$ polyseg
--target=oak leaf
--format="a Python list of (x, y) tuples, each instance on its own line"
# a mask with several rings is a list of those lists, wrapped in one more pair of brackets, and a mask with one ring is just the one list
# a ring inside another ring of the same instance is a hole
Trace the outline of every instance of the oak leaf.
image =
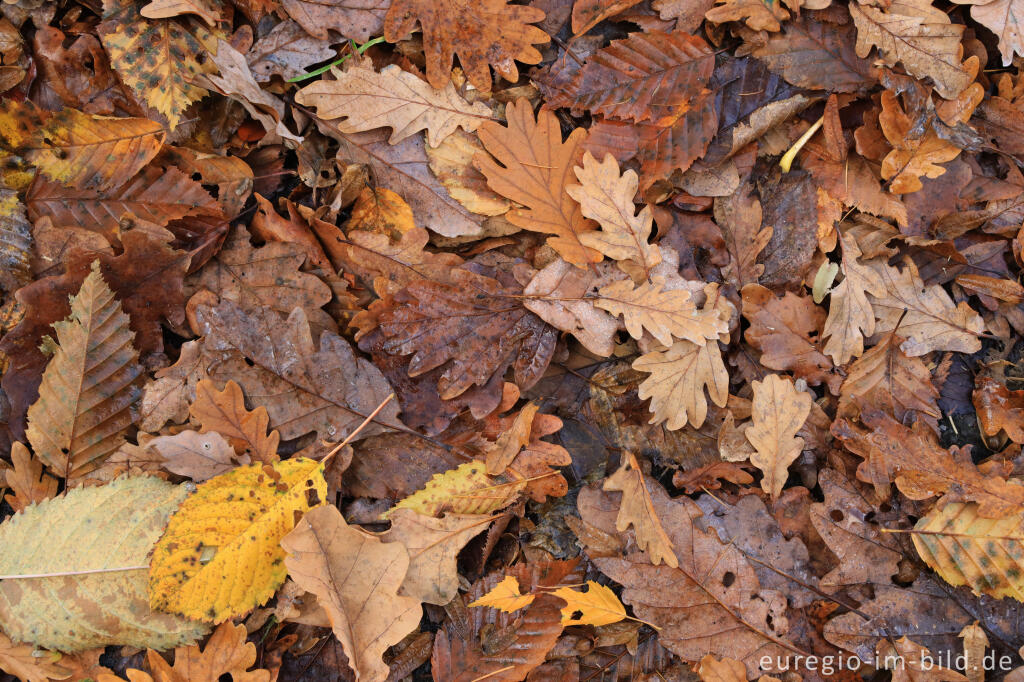
[(931, 77), (937, 92), (946, 99), (955, 99), (973, 80), (971, 73), (962, 66), (960, 42), (965, 26), (951, 23), (950, 18), (940, 9), (933, 6), (929, 0), (897, 0), (884, 9), (858, 5), (849, 6), (857, 31), (856, 53), (861, 58), (867, 57), (873, 47), (877, 47), (880, 56), (890, 67), (901, 61), (909, 73), (918, 78)]
[[(384, 20), (389, 4), (386, 0), (283, 0), (283, 9), (310, 35), (319, 39), (318, 43), (322, 44), (329, 39), (328, 29), (333, 29), (346, 37), (362, 43), (381, 33), (384, 26)], [(314, 60), (310, 63), (315, 63), (322, 60)]]
[(280, 439), (279, 431), (273, 430), (268, 434), (269, 417), (266, 408), (261, 406), (251, 411), (246, 408), (241, 387), (234, 381), (227, 381), (223, 390), (219, 392), (211, 380), (205, 379), (196, 384), (195, 399), (189, 407), (189, 415), (201, 425), (200, 433), (216, 432), (227, 439), (239, 454), (245, 453), (258, 462), (271, 463), (279, 459), (277, 452)]
[(105, 0), (102, 19), (98, 31), (113, 67), (136, 96), (167, 118), (172, 129), (177, 126), (186, 108), (209, 93), (193, 83), (205, 70), (198, 60), (205, 51), (198, 39), (175, 19), (148, 20), (140, 14), (140, 6), (126, 0)]
[(142, 118), (119, 118), (89, 115), (68, 107), (51, 115), (39, 110), (29, 101), (18, 103), (8, 100), (0, 111), (0, 147), (22, 157), (53, 181), (69, 187), (107, 192), (126, 182), (158, 155), (166, 133), (159, 123)]
[(580, 36), (605, 19), (620, 13), (637, 4), (641, 0), (574, 0), (571, 18), (571, 25), (574, 36)]
[(885, 294), (878, 296), (872, 294), (870, 299), (876, 318), (875, 333), (886, 333), (898, 328), (900, 335), (907, 338), (899, 347), (909, 356), (919, 356), (935, 350), (956, 351), (972, 354), (981, 348), (981, 335), (984, 330), (984, 320), (964, 301), (955, 306), (951, 298), (939, 284), (925, 285), (914, 262), (907, 260), (902, 271), (883, 262), (874, 262), (869, 265), (880, 278), (885, 288)]
[(488, 121), (480, 126), (478, 136), (490, 155), (479, 154), (474, 157), (474, 164), (486, 177), (489, 188), (526, 207), (507, 212), (506, 220), (523, 229), (557, 235), (546, 240), (565, 260), (581, 267), (601, 260), (601, 254), (580, 242), (581, 235), (594, 230), (596, 225), (585, 218), (579, 205), (567, 192), (571, 169), (580, 162), (586, 130), (576, 128), (563, 143), (558, 120), (550, 110), (540, 110), (535, 120), (529, 100), (520, 99), (506, 106), (507, 127)]
[(943, 502), (976, 502), (979, 506), (979, 513), (986, 518), (999, 518), (1024, 504), (1024, 487), (993, 473), (985, 473), (972, 462), (968, 448), (947, 450), (939, 445), (937, 436), (920, 421), (908, 428), (880, 410), (870, 409), (861, 411), (861, 420), (870, 430), (862, 430), (841, 417), (833, 423), (832, 432), (851, 451), (865, 459), (857, 468), (857, 478), (873, 485), (880, 499), (889, 499), (890, 482), (895, 482), (900, 491), (910, 499), (921, 500), (941, 495)]
[(167, 471), (189, 478), (194, 482), (198, 483), (228, 472), (237, 466), (250, 464), (250, 458), (246, 455), (239, 456), (221, 434), (214, 432), (203, 434), (188, 429), (173, 435), (159, 436), (148, 442), (147, 447), (153, 450), (161, 460), (161, 466)]
[(638, 547), (649, 555), (653, 564), (658, 565), (663, 561), (669, 566), (676, 568), (679, 564), (671, 541), (666, 533), (655, 511), (655, 497), (659, 502), (666, 497), (663, 489), (656, 481), (645, 475), (633, 453), (625, 452), (621, 466), (617, 471), (606, 479), (602, 487), (606, 491), (617, 491), (622, 493), (615, 525), (618, 531), (625, 531), (629, 526), (633, 526)]
[(384, 37), (390, 42), (396, 42), (411, 33), (416, 23), (420, 24), (427, 55), (426, 68), (428, 81), (437, 89), (449, 82), (453, 57), (457, 55), (470, 83), (479, 90), (490, 93), (492, 82), (488, 66), (493, 66), (498, 75), (513, 83), (520, 78), (515, 60), (528, 64), (541, 62), (541, 54), (533, 44), (546, 44), (551, 39), (540, 28), (529, 25), (544, 18), (543, 11), (533, 7), (507, 4), (507, 0), (485, 0), (479, 3), (468, 0), (450, 0), (441, 4), (426, 0), (392, 0), (384, 24)]
[(838, 364), (844, 364), (854, 357), (860, 356), (864, 350), (864, 338), (872, 335), (875, 331), (875, 312), (868, 296), (884, 296), (887, 290), (885, 282), (876, 270), (857, 261), (862, 253), (853, 235), (839, 230), (837, 234), (842, 251), (841, 269), (844, 278), (839, 284), (832, 288), (828, 315), (823, 328), (822, 337), (827, 339), (823, 350)]
[(513, 613), (532, 604), (537, 595), (532, 594), (521, 595), (519, 583), (516, 577), (510, 575), (505, 577), (489, 591), (468, 605), (470, 607), (492, 607), (508, 613)]
[(284, 555), (278, 543), (294, 526), (296, 516), (324, 502), (326, 498), (326, 484), (321, 463), (304, 458), (294, 458), (273, 464), (255, 464), (238, 468), (201, 483), (174, 514), (153, 551), (149, 572), (150, 603), (154, 608), (200, 620), (218, 623), (246, 613), (269, 600), (285, 580)]
[(246, 641), (247, 634), (244, 626), (225, 623), (216, 628), (203, 648), (197, 645), (175, 648), (173, 668), (157, 652), (151, 649), (147, 652), (147, 662), (155, 682), (216, 682), (228, 674), (234, 682), (271, 682), (272, 672), (263, 669), (249, 670), (256, 662), (257, 652), (255, 644)]
[(960, 153), (960, 148), (954, 144), (941, 138), (929, 124), (922, 134), (916, 130), (919, 126), (903, 109), (892, 91), (886, 90), (881, 95), (882, 110), (878, 120), (884, 135), (893, 148), (882, 161), (881, 173), (883, 178), (890, 181), (890, 191), (899, 194), (919, 191), (923, 187), (921, 177), (936, 178), (944, 174), (947, 170), (938, 164), (953, 161)]
[(761, 203), (749, 185), (744, 184), (729, 196), (716, 198), (714, 204), (714, 213), (715, 221), (723, 232), (727, 250), (731, 257), (731, 262), (722, 272), (741, 290), (746, 284), (757, 283), (764, 270), (764, 265), (758, 262), (760, 255), (773, 236), (773, 229), (771, 225), (762, 227), (763, 215)]
[(470, 461), (444, 473), (435, 474), (422, 489), (400, 501), (382, 516), (386, 519), (400, 509), (409, 509), (428, 517), (441, 515), (446, 512), (458, 514), (489, 514), (511, 504), (526, 485), (524, 481), (518, 480), (503, 482), (488, 475), (484, 462)]
[(418, 627), (422, 610), (418, 599), (397, 594), (411, 564), (408, 552), (401, 543), (386, 543), (346, 523), (338, 508), (328, 505), (307, 512), (292, 531), (282, 539), (281, 546), (287, 554), (285, 561), (288, 572), (299, 586), (315, 595), (330, 617), (335, 636), (339, 639), (357, 679), (382, 682), (388, 677), (388, 666), (383, 663), (382, 656), (389, 646), (397, 643)]
[(731, 21), (744, 21), (748, 27), (756, 31), (779, 31), (781, 27), (780, 21), (784, 21), (790, 17), (789, 12), (783, 7), (781, 2), (766, 2), (762, 0), (716, 0), (714, 7), (706, 12), (705, 16), (708, 21), (714, 23), (723, 23)]
[(616, 261), (630, 261), (629, 266), (641, 272), (644, 278), (648, 278), (652, 269), (662, 261), (659, 246), (649, 244), (653, 219), (652, 209), (648, 205), (638, 215), (634, 215), (633, 199), (637, 192), (638, 177), (634, 170), (627, 170), (620, 175), (618, 163), (609, 153), (600, 163), (587, 151), (582, 158), (582, 166), (576, 166), (574, 173), (582, 185), (568, 185), (565, 192), (580, 204), (583, 215), (598, 222), (602, 230), (579, 234), (579, 241), (585, 246), (598, 251)]
[(624, 607), (611, 589), (590, 579), (587, 583), (587, 592), (576, 591), (569, 587), (561, 587), (551, 593), (566, 601), (566, 606), (561, 609), (563, 626), (576, 625), (587, 625), (600, 626), (615, 623), (627, 618)]
[(994, 33), (998, 38), (998, 49), (1001, 54), (1003, 66), (1010, 66), (1015, 55), (1024, 55), (1024, 33), (1022, 33), (1022, 24), (1024, 24), (1024, 8), (1019, 0), (953, 0), (958, 4), (964, 4), (971, 5), (971, 17)]
[[(665, 495), (654, 499), (654, 511), (661, 520), (677, 556), (678, 566), (652, 565), (646, 553), (634, 552), (622, 557), (587, 554), (600, 571), (623, 586), (622, 601), (632, 606), (637, 617), (658, 627), (661, 645), (687, 660), (698, 660), (706, 654), (732, 657), (743, 662), (749, 675), (755, 676), (762, 656), (779, 656), (780, 660), (799, 649), (787, 640), (784, 633), (774, 631), (769, 616), (769, 605), (759, 595), (761, 588), (750, 562), (735, 545), (721, 543), (714, 530), (703, 531), (695, 524), (703, 513), (688, 497), (673, 501)], [(583, 520), (606, 533), (615, 534), (614, 514), (587, 515)], [(609, 495), (584, 487), (579, 496), (581, 510), (593, 508), (592, 497)]]
[(680, 429), (689, 423), (698, 428), (704, 423), (708, 411), (705, 387), (712, 402), (719, 406), (725, 406), (728, 395), (728, 375), (723, 362), (717, 340), (710, 340), (703, 344), (695, 344), (689, 341), (677, 341), (667, 350), (655, 350), (640, 356), (632, 365), (634, 369), (651, 374), (639, 387), (639, 398), (651, 400), (652, 424), (666, 422), (666, 428), (670, 430)]
[[(281, 439), (290, 439), (316, 430), (322, 438), (338, 440), (354, 430), (392, 391), (383, 375), (367, 360), (357, 357), (346, 341), (327, 330), (321, 333), (319, 347), (314, 346), (308, 320), (302, 309), (296, 307), (285, 321), (277, 313), (261, 308), (248, 313), (226, 299), (214, 308), (200, 306), (196, 313), (199, 330), (203, 333), (201, 363), (215, 381), (235, 380), (256, 406), (265, 406), (270, 418), (269, 427), (279, 430)], [(359, 434), (364, 437), (392, 428), (401, 428), (397, 417), (399, 408), (392, 402)]]
[(490, 109), (483, 103), (470, 104), (460, 97), (450, 80), (441, 88), (436, 88), (395, 65), (389, 65), (377, 73), (368, 59), (335, 73), (336, 80), (321, 80), (307, 86), (296, 93), (295, 98), (299, 104), (315, 107), (318, 117), (334, 121), (339, 130), (345, 133), (356, 133), (383, 127), (391, 127), (390, 145), (425, 129), (429, 147), (436, 147), (459, 126), (470, 133), (491, 117)]
[(513, 421), (509, 428), (500, 434), (495, 442), (486, 452), (486, 465), (488, 474), (495, 476), (502, 474), (525, 446), (529, 444), (535, 416), (540, 408), (539, 403), (531, 402), (525, 405), (515, 416)]
[(458, 554), (467, 543), (484, 530), (496, 517), (479, 514), (445, 514), (440, 519), (423, 515), (412, 509), (398, 509), (390, 513), (391, 528), (379, 537), (384, 543), (399, 542), (407, 549), (409, 556), (409, 566), (399, 591), (400, 595), (414, 598), (418, 601), (442, 606), (448, 603), (458, 594), (459, 578), (457, 567)]
[(512, 298), (521, 295), (522, 289), (517, 285), (459, 268), (451, 272), (451, 284), (422, 280), (411, 283), (394, 297), (396, 305), (384, 311), (380, 317), (380, 327), (386, 339), (385, 350), (392, 355), (413, 355), (408, 367), (408, 374), (411, 378), (443, 366), (443, 371), (436, 385), (442, 399), (455, 398), (473, 386), (483, 387), (493, 385), (492, 377), (502, 376), (508, 367), (513, 366), (517, 385), (524, 390), (535, 384), (550, 361), (558, 333)]
[(980, 515), (977, 503), (951, 503), (933, 510), (915, 525), (912, 537), (915, 546), (922, 559), (948, 583), (955, 586), (967, 585), (977, 594), (986, 594), (998, 599), (1008, 596), (1024, 602), (1024, 518), (1015, 510), (1000, 518), (986, 518)]
[(12, 492), (4, 496), (4, 501), (16, 512), (22, 511), (32, 504), (41, 502), (55, 496), (60, 482), (56, 478), (44, 473), (43, 464), (32, 456), (27, 447), (16, 440), (12, 445), (10, 454), (12, 467), (4, 471), (6, 485)]
[(125, 442), (126, 432), (134, 421), (141, 394), (142, 368), (138, 361), (138, 353), (132, 344), (135, 335), (129, 328), (129, 318), (103, 278), (96, 260), (77, 294), (72, 298), (70, 318), (54, 324), (57, 338), (45, 340), (55, 351), (43, 374), (38, 399), (29, 409), (26, 433), (37, 457), (59, 477), (67, 479), (79, 478), (93, 469)]
[(13, 641), (4, 634), (0, 632), (0, 669), (24, 682), (49, 682), (56, 680), (66, 679), (71, 675), (71, 671), (59, 665), (60, 654), (52, 653), (45, 656), (39, 656), (39, 652), (34, 646)]
[(664, 278), (656, 276), (652, 282), (646, 282), (635, 288), (630, 280), (621, 280), (602, 287), (594, 297), (594, 304), (616, 315), (622, 315), (627, 330), (633, 338), (640, 340), (645, 329), (663, 345), (670, 346), (674, 338), (700, 344), (709, 339), (716, 339), (728, 330), (728, 320), (722, 318), (718, 310), (706, 307), (698, 311), (689, 291), (685, 289), (664, 289), (666, 285)]
[(214, 27), (221, 20), (219, 8), (211, 5), (209, 0), (152, 0), (140, 9), (141, 16), (152, 19), (169, 18), (186, 14), (191, 14), (201, 17), (209, 26)]
[(368, 282), (379, 296), (393, 295), (412, 283), (420, 281), (446, 282), (451, 279), (450, 273), (464, 262), (461, 257), (452, 253), (434, 253), (425, 249), (430, 237), (425, 229), (413, 225), (396, 240), (388, 235), (356, 229), (349, 232), (347, 244), (343, 247), (342, 260), (347, 269)]
[(473, 159), (476, 154), (486, 152), (478, 136), (457, 129), (449, 135), (436, 147), (426, 146), (426, 152), (431, 172), (446, 189), (451, 198), (473, 213), (486, 216), (497, 216), (506, 214), (512, 205), (510, 200), (496, 193), (488, 187), (486, 178), (473, 164)]
[[(203, 624), (150, 610), (146, 589), (145, 570), (140, 570), (171, 515), (187, 494), (185, 489), (149, 476), (119, 479), (107, 485), (75, 488), (61, 496), (29, 507), (0, 525), (0, 540), (6, 550), (0, 556), (0, 576), (58, 573), (58, 576), (28, 579), (8, 578), (0, 582), (0, 615), (6, 632), (14, 639), (59, 651), (74, 652), (112, 644), (164, 648), (194, 641), (205, 633)], [(102, 572), (96, 569), (120, 569), (133, 568)]]
[(546, 101), (551, 108), (570, 107), (575, 115), (581, 115), (586, 111), (618, 119), (630, 119), (637, 122), (649, 119), (658, 120), (700, 93), (709, 81), (714, 63), (713, 52), (702, 38), (680, 31), (670, 33), (653, 31), (631, 34), (625, 40), (616, 40), (591, 56), (567, 88), (556, 90)]
[(810, 394), (796, 389), (791, 380), (773, 374), (760, 381), (752, 382), (754, 396), (751, 409), (751, 424), (743, 431), (755, 450), (750, 456), (750, 461), (764, 473), (761, 483), (762, 489), (771, 495), (773, 501), (778, 498), (787, 479), (789, 466), (800, 454), (804, 446), (804, 439), (796, 436), (803, 426), (809, 414), (813, 400)]
[(876, 647), (876, 654), (885, 667), (889, 667), (889, 662), (894, 661), (891, 667), (893, 682), (968, 682), (968, 678), (955, 670), (936, 663), (936, 657), (933, 652), (904, 635), (896, 641), (880, 641)]

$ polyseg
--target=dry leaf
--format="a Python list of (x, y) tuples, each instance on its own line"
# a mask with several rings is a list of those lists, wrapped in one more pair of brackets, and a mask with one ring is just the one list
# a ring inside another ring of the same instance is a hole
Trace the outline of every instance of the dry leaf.
[(201, 424), (200, 433), (215, 432), (229, 440), (239, 454), (246, 453), (258, 462), (271, 463), (278, 460), (277, 452), (280, 436), (276, 430), (267, 433), (269, 418), (266, 408), (258, 407), (251, 411), (246, 409), (241, 388), (233, 381), (227, 381), (223, 391), (218, 391), (211, 380), (202, 380), (196, 386), (195, 399), (189, 407), (189, 415)]
[(743, 431), (755, 450), (750, 456), (750, 461), (764, 473), (760, 486), (775, 500), (779, 497), (786, 481), (790, 464), (798, 457), (804, 446), (804, 439), (795, 436), (803, 426), (811, 410), (812, 398), (808, 393), (796, 390), (792, 382), (777, 375), (769, 375), (762, 381), (752, 381), (754, 394), (751, 411), (751, 425)]
[(468, 605), (470, 607), (492, 607), (508, 613), (513, 613), (532, 604), (537, 595), (530, 594), (524, 595), (520, 593), (520, 587), (516, 577), (511, 575), (505, 577), (491, 590)]
[(13, 494), (4, 495), (4, 501), (16, 512), (22, 511), (32, 504), (41, 502), (55, 496), (60, 482), (55, 478), (44, 473), (42, 463), (32, 457), (25, 445), (19, 442), (13, 442), (11, 449), (11, 457), (12, 467), (4, 471), (6, 484)]
[(565, 586), (551, 592), (552, 594), (566, 601), (566, 606), (562, 608), (562, 624), (566, 626), (571, 625), (589, 625), (600, 626), (618, 622), (626, 618), (625, 608), (610, 588), (591, 580), (587, 582), (587, 592), (581, 592)]
[(720, 407), (725, 405), (728, 395), (728, 375), (723, 362), (717, 340), (710, 340), (702, 345), (683, 340), (677, 341), (667, 350), (650, 352), (640, 356), (632, 365), (634, 369), (651, 374), (640, 386), (639, 395), (641, 399), (651, 398), (652, 425), (665, 422), (668, 430), (680, 429), (689, 423), (696, 427), (702, 425), (707, 415), (707, 396)]
[(673, 568), (678, 567), (678, 561), (673, 549), (672, 542), (666, 533), (655, 511), (655, 503), (653, 498), (667, 499), (663, 489), (652, 479), (645, 476), (635, 456), (627, 452), (619, 469), (604, 481), (603, 489), (607, 491), (618, 491), (622, 493), (616, 523), (616, 530), (621, 532), (632, 526), (634, 530), (638, 547), (647, 552), (653, 564), (658, 565), (663, 561)]

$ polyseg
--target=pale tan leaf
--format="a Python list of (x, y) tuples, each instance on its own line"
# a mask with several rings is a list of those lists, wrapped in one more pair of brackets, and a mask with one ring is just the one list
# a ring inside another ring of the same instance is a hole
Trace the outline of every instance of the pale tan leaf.
[(338, 508), (328, 505), (311, 509), (281, 543), (288, 554), (285, 560), (288, 572), (299, 586), (316, 595), (331, 618), (333, 630), (359, 680), (382, 682), (388, 677), (388, 666), (381, 661), (384, 652), (418, 627), (422, 611), (418, 599), (397, 594), (410, 566), (409, 553), (401, 543), (386, 543), (347, 524)]
[(660, 521), (655, 510), (655, 503), (652, 497), (668, 499), (663, 488), (652, 479), (646, 476), (632, 453), (626, 452), (623, 456), (622, 466), (604, 481), (603, 487), (604, 491), (618, 491), (622, 493), (616, 520), (616, 529), (621, 532), (633, 525), (637, 546), (648, 553), (653, 564), (658, 566), (663, 561), (673, 568), (678, 567), (678, 560), (673, 550), (673, 546)]
[(853, 236), (837, 231), (842, 252), (841, 268), (844, 279), (832, 289), (828, 312), (822, 336), (827, 339), (823, 351), (832, 357), (836, 365), (841, 365), (864, 352), (864, 338), (873, 334), (875, 330), (875, 313), (867, 295), (880, 296), (885, 294), (885, 284), (876, 271), (858, 261), (861, 251)]
[(153, 0), (140, 9), (140, 14), (144, 17), (152, 19), (170, 18), (184, 14), (193, 14), (200, 17), (211, 27), (215, 26), (220, 19), (220, 9), (210, 4), (210, 0)]
[(594, 300), (595, 305), (617, 315), (622, 315), (627, 330), (634, 339), (641, 339), (644, 330), (649, 331), (663, 346), (670, 346), (675, 338), (700, 344), (709, 339), (717, 339), (720, 334), (728, 331), (728, 319), (723, 319), (715, 308), (698, 310), (689, 291), (682, 289), (665, 290), (665, 280), (661, 277), (654, 277), (652, 281), (646, 282), (635, 288), (630, 280), (620, 280), (601, 288)]
[(597, 308), (593, 299), (585, 298), (586, 294), (604, 278), (591, 268), (584, 269), (578, 268), (559, 258), (546, 266), (535, 275), (523, 291), (528, 298), (524, 302), (525, 307), (559, 330), (572, 334), (588, 350), (603, 357), (611, 356), (614, 350), (614, 336), (619, 326), (616, 318)]
[(413, 74), (403, 70), (396, 65), (389, 65), (376, 73), (370, 60), (364, 60), (343, 71), (333, 71), (336, 80), (319, 80), (298, 91), (294, 97), (299, 104), (315, 107), (318, 117), (330, 120), (344, 133), (357, 133), (388, 126), (393, 130), (388, 143), (394, 144), (411, 135), (425, 129), (429, 146), (436, 147), (459, 126), (468, 132), (474, 132), (481, 123), (492, 118), (490, 110), (484, 103), (469, 104), (458, 93), (449, 80), (443, 89), (436, 89)]
[(58, 489), (59, 481), (43, 472), (43, 464), (32, 457), (25, 445), (19, 442), (13, 442), (10, 455), (13, 467), (4, 471), (6, 483), (13, 493), (5, 495), (4, 499), (16, 513), (34, 503), (39, 503), (56, 495)]
[(430, 170), (446, 189), (452, 198), (472, 213), (488, 216), (504, 215), (511, 207), (513, 202), (488, 188), (485, 176), (473, 166), (473, 156), (486, 151), (476, 135), (456, 129), (436, 147), (426, 146), (426, 152)]
[(771, 495), (773, 500), (778, 498), (788, 477), (788, 467), (799, 455), (804, 445), (804, 439), (796, 437), (810, 413), (812, 401), (810, 394), (797, 390), (790, 379), (773, 374), (760, 381), (752, 382), (754, 396), (752, 401), (751, 424), (745, 430), (745, 435), (756, 451), (750, 455), (750, 461), (764, 473), (761, 483), (762, 489)]
[(162, 460), (163, 468), (172, 473), (187, 477), (197, 483), (227, 472), (237, 467), (251, 463), (247, 455), (238, 456), (230, 445), (219, 433), (213, 432), (202, 434), (195, 431), (184, 431), (173, 435), (156, 437), (147, 445), (154, 450)]
[(632, 368), (651, 374), (639, 387), (639, 398), (651, 399), (652, 425), (666, 422), (666, 428), (670, 430), (680, 429), (689, 423), (696, 427), (702, 426), (707, 415), (706, 387), (712, 402), (721, 407), (725, 405), (728, 397), (729, 377), (723, 362), (717, 340), (710, 340), (702, 345), (683, 340), (675, 342), (668, 350), (647, 352), (632, 363)]

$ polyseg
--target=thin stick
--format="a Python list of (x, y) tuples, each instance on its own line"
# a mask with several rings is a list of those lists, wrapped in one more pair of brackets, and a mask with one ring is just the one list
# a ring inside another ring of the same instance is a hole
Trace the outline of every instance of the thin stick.
[(320, 461), (323, 466), (325, 470), (330, 459), (354, 439), (357, 434), (372, 421), (389, 402), (395, 397), (395, 393), (391, 393), (376, 407), (372, 413), (368, 415), (358, 427), (354, 430), (342, 441), (337, 445)]
[(478, 677), (470, 682), (479, 682), (483, 680), (487, 679), (504, 672), (514, 669), (515, 666), (510, 665), (496, 670), (482, 676)]
[(149, 565), (136, 566), (120, 567), (59, 572), (32, 574), (4, 575), (0, 575), (0, 580), (25, 579), (34, 579), (56, 577), (81, 575), (138, 570), (149, 570)]

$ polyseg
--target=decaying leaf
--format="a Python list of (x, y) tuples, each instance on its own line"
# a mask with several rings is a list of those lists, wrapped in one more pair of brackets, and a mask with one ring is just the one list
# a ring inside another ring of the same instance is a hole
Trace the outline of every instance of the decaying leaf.
[(446, 512), (461, 514), (488, 514), (509, 505), (518, 495), (525, 485), (525, 481), (517, 480), (501, 482), (487, 475), (485, 463), (473, 461), (463, 464), (455, 469), (433, 476), (423, 489), (400, 501), (384, 517), (389, 518), (396, 510), (409, 509), (426, 516), (438, 516)]
[(640, 386), (639, 395), (641, 399), (651, 398), (651, 411), (653, 415), (650, 422), (654, 424), (666, 422), (666, 428), (673, 430), (681, 428), (689, 423), (698, 428), (704, 422), (708, 411), (707, 402), (708, 396), (717, 406), (724, 406), (728, 396), (728, 374), (723, 363), (717, 340), (710, 340), (702, 345), (683, 340), (677, 341), (667, 350), (650, 352), (639, 357), (632, 365), (634, 369), (651, 374)]
[(762, 489), (771, 495), (773, 500), (777, 499), (788, 477), (788, 468), (800, 453), (804, 445), (804, 439), (796, 436), (810, 413), (812, 399), (809, 394), (797, 391), (791, 382), (776, 375), (769, 375), (764, 381), (753, 381), (754, 396), (751, 409), (752, 424), (745, 429), (744, 433), (756, 451), (750, 455), (750, 461), (764, 473), (761, 483)]
[(663, 561), (674, 568), (678, 566), (678, 561), (673, 549), (672, 542), (666, 533), (655, 511), (655, 504), (652, 496), (663, 497), (665, 494), (662, 488), (644, 474), (635, 456), (631, 453), (625, 453), (622, 466), (603, 483), (603, 490), (621, 492), (622, 496), (619, 502), (619, 511), (616, 520), (616, 530), (621, 532), (632, 526), (636, 536), (638, 547), (649, 554), (654, 565), (658, 565)]

